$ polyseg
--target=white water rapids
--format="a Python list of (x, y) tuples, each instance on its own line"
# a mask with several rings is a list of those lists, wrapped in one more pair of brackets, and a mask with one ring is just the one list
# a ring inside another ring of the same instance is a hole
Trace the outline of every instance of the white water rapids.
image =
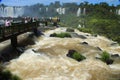
[[(109, 52), (111, 54), (119, 54), (120, 56), (120, 46), (117, 45), (113, 46), (109, 45), (114, 42), (112, 41), (107, 39), (107, 38), (100, 36), (95, 37), (87, 33), (80, 32), (77, 30), (75, 30), (76, 33), (82, 35), (86, 37), (86, 39), (78, 38), (63, 38), (49, 37), (50, 34), (56, 32), (56, 33), (65, 32), (66, 30), (66, 28), (57, 28), (57, 29), (44, 32), (45, 36), (40, 37), (36, 42), (36, 45), (29, 46), (29, 49), (24, 52), (19, 58), (11, 60), (9, 65), (7, 65), (7, 68), (15, 74), (21, 77), (22, 79), (23, 80), (112, 80), (112, 78), (120, 78), (119, 73), (120, 75), (120, 59), (117, 60), (119, 61), (115, 61), (112, 65), (107, 65), (103, 62), (99, 60), (98, 60), (94, 58), (103, 52), (99, 50), (95, 47), (98, 47), (105, 51)], [(87, 59), (80, 62), (75, 61), (75, 60), (68, 57), (66, 55), (70, 49), (73, 49), (79, 52), (83, 55), (87, 57)], [(89, 44), (87, 45), (80, 44), (83, 42), (87, 42)], [(32, 51), (33, 48), (36, 52)]]

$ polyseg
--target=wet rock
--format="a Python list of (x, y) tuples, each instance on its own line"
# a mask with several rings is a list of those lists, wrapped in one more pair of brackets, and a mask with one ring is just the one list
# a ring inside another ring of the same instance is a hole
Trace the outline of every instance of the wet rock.
[(1, 65), (4, 67), (10, 63), (11, 62), (5, 62)]
[(102, 58), (96, 57), (95, 58), (100, 60)]
[(0, 62), (4, 61), (5, 58), (4, 57), (0, 55)]
[(37, 51), (33, 49), (32, 50), (35, 54)]
[(99, 47), (95, 47), (100, 51), (101, 51), (103, 50)]
[(26, 50), (25, 49), (24, 47), (16, 47), (17, 52), (22, 53)]
[(115, 61), (112, 59), (108, 59), (104, 61), (99, 57), (95, 57), (95, 58), (104, 62), (108, 65), (113, 63)]
[(69, 33), (63, 32), (64, 33), (55, 34), (57, 33), (50, 34), (50, 37), (54, 37), (65, 38), (66, 37), (67, 38), (71, 38), (71, 35)]
[(106, 64), (108, 65), (113, 63), (115, 61), (111, 59), (107, 59), (109, 60), (106, 60)]
[(50, 37), (56, 37), (57, 34), (55, 33), (51, 34), (50, 33)]
[(77, 51), (73, 50), (69, 50), (67, 56), (72, 58), (73, 54)]
[(84, 39), (88, 39), (86, 37), (82, 35), (78, 35), (78, 37)]
[(76, 51), (74, 50), (69, 50), (67, 56), (78, 61), (79, 62), (85, 59), (87, 58), (85, 57)]
[(40, 37), (38, 36), (44, 35), (40, 30), (36, 29), (33, 30), (33, 31), (35, 35), (35, 36)]
[(118, 46), (118, 43), (114, 42), (109, 45), (113, 46)]
[(76, 33), (71, 33), (71, 36), (76, 38), (87, 39), (84, 35), (79, 35)]
[(87, 42), (83, 42), (80, 44), (87, 45), (89, 44)]
[(97, 37), (99, 35), (95, 34), (92, 34), (92, 36)]
[(115, 58), (120, 57), (118, 54), (112, 54), (111, 57)]
[(70, 28), (67, 28), (66, 31), (69, 32), (74, 32), (74, 29)]

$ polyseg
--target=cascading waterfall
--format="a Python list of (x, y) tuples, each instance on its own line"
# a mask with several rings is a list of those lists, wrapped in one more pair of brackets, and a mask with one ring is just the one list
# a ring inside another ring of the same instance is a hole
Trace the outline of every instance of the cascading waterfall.
[(57, 7), (56, 12), (59, 14), (65, 14), (65, 8), (60, 8), (62, 7), (58, 8)]
[(78, 18), (81, 14), (81, 8), (78, 8), (77, 12), (77, 16)]
[(118, 15), (120, 15), (120, 8), (118, 11)]
[(18, 7), (8, 6), (6, 7), (0, 7), (0, 17), (15, 17), (22, 16), (24, 13), (24, 8), (22, 7)]
[(86, 8), (83, 9), (83, 13), (85, 16), (86, 12)]
[(120, 15), (120, 9), (116, 9), (116, 14), (119, 15)]
[(48, 12), (48, 7), (46, 7), (46, 12)]
[(18, 17), (16, 16), (22, 16), (24, 13), (24, 8), (22, 7), (15, 7), (14, 10), (14, 16)]

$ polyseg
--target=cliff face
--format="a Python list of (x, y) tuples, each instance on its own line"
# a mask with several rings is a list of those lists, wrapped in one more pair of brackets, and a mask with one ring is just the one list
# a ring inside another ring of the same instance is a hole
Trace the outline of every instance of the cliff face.
[[(97, 10), (97, 7), (96, 9), (94, 4), (92, 7), (88, 7), (84, 6), (83, 7), (76, 4), (77, 5), (73, 4), (69, 4), (69, 6), (67, 5), (68, 6), (63, 5), (55, 6), (55, 4), (53, 5), (48, 5), (46, 6), (42, 4), (37, 4), (29, 6), (6, 6), (1, 4), (0, 7), (0, 17), (14, 17), (23, 16), (27, 16), (36, 17), (34, 16), (39, 17), (49, 17), (63, 15), (73, 14), (79, 17), (80, 15), (84, 15), (88, 14)], [(116, 14), (120, 15), (120, 9), (116, 7), (114, 7), (114, 9), (111, 8), (107, 11), (115, 13)], [(110, 7), (109, 5), (108, 7)]]

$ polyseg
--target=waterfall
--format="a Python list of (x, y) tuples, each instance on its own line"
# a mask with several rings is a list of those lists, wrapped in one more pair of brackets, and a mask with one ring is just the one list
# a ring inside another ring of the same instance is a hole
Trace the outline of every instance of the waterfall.
[(77, 12), (77, 16), (78, 18), (81, 14), (81, 8), (78, 8)]
[(118, 9), (118, 15), (120, 15), (120, 9)]
[(83, 13), (85, 16), (86, 12), (86, 8), (83, 9)]
[(24, 13), (24, 8), (20, 7), (15, 7), (14, 12), (14, 16), (18, 17), (16, 16), (22, 16)]
[(65, 14), (65, 8), (57, 8), (56, 11), (58, 14)]
[(39, 8), (39, 11), (41, 11), (41, 8)]
[(117, 9), (116, 12), (117, 15), (120, 15), (120, 9)]
[(6, 7), (0, 7), (0, 17), (15, 17), (22, 16), (24, 13), (24, 8), (22, 7), (18, 7), (8, 6)]
[(48, 7), (46, 7), (46, 12), (48, 12)]

